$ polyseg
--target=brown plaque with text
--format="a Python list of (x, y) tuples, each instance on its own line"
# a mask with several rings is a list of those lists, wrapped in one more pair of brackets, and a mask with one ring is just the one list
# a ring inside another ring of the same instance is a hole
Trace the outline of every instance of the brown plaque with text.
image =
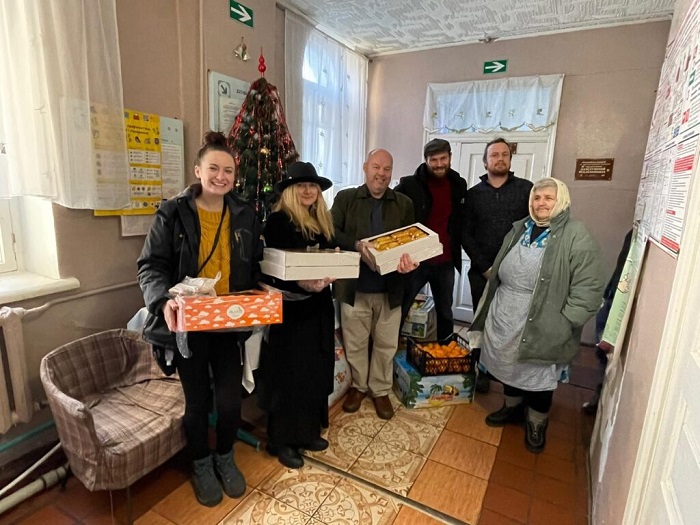
[(577, 159), (576, 163), (575, 180), (603, 180), (608, 181), (612, 178), (614, 159), (612, 158), (604, 158), (602, 159)]

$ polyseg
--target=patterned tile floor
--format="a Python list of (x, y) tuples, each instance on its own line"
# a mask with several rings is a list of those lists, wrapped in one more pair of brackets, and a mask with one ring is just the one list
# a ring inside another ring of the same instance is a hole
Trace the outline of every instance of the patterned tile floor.
[[(236, 500), (227, 498), (215, 508), (198, 506), (187, 478), (188, 466), (181, 454), (137, 483), (132, 487), (133, 511), (138, 525), (226, 524), (231, 525), (430, 525), (442, 523), (581, 525), (588, 523), (588, 478), (586, 464), (586, 451), (594, 419), (580, 413), (580, 406), (592, 393), (591, 389), (562, 384), (556, 391), (545, 452), (535, 456), (524, 449), (522, 428), (510, 426), (498, 430), (484, 425), (484, 415), (501, 406), (501, 387), (493, 384), (489, 395), (478, 396), (474, 404), (440, 408), (407, 410), (392, 396), (396, 414), (389, 422), (377, 418), (371, 401), (366, 399), (357, 414), (344, 414), (336, 404), (326, 436), (331, 445), (327, 451), (308, 454), (305, 467), (297, 471), (284, 468), (274, 458), (243, 443), (236, 443), (236, 459), (249, 484), (245, 496)], [(90, 493), (73, 477), (64, 491), (54, 488), (0, 516), (0, 524), (106, 524), (127, 522), (124, 492)], [(594, 387), (596, 364), (592, 349), (584, 348), (574, 368), (572, 383)]]

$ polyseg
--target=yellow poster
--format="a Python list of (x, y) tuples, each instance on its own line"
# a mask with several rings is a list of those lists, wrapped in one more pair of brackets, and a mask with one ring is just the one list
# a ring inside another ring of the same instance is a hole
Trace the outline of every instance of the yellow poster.
[(163, 196), (162, 183), (162, 145), (159, 115), (133, 111), (126, 109), (124, 113), (127, 143), (129, 170), (130, 196), (130, 207), (122, 210), (96, 210), (95, 215), (105, 216), (116, 215), (147, 215), (154, 214)]

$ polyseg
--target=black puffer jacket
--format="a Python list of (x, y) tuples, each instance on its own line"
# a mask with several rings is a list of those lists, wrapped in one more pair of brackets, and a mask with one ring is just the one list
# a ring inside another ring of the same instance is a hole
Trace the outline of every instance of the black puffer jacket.
[[(137, 263), (139, 282), (149, 314), (143, 334), (145, 340), (157, 347), (176, 348), (175, 336), (167, 327), (162, 311), (163, 304), (169, 299), (168, 290), (187, 276), (196, 277), (201, 233), (195, 199), (201, 192), (201, 184), (194, 184), (179, 195), (162, 203), (158, 211)], [(225, 198), (230, 221), (231, 263), (229, 291), (236, 291), (254, 288), (260, 279), (260, 261), (262, 257), (263, 244), (261, 238), (261, 227), (252, 208), (230, 192)]]
[[(462, 178), (458, 172), (451, 169), (445, 174), (450, 183), (451, 190), (452, 212), (449, 219), (448, 232), (450, 239), (452, 257), (455, 268), (461, 272), (461, 256), (463, 232), (466, 222), (466, 202), (467, 189), (466, 180)], [(431, 192), (428, 186), (427, 179), (429, 175), (426, 163), (422, 163), (416, 170), (414, 175), (402, 177), (395, 190), (406, 195), (412, 200), (414, 207), (415, 221), (426, 225), (432, 209), (433, 201)]]

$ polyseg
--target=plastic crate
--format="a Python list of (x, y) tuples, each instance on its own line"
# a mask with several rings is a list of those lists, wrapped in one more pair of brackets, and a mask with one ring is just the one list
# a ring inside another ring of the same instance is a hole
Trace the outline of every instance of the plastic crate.
[(408, 337), (407, 344), (407, 361), (423, 376), (429, 376), (455, 374), (466, 374), (474, 371), (474, 354), (470, 349), (466, 340), (457, 334), (454, 334), (449, 337), (441, 341), (432, 341), (441, 344), (448, 344), (454, 340), (462, 347), (470, 351), (468, 354), (462, 357), (452, 357), (438, 358), (421, 349), (421, 347), (431, 342), (417, 341)]

